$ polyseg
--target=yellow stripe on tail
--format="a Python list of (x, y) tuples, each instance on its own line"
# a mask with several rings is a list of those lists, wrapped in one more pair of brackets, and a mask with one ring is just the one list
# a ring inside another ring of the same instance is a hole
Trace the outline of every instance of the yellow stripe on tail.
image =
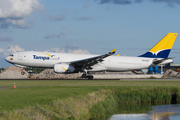
[(167, 49), (171, 49), (173, 46), (175, 40), (178, 34), (179, 33), (169, 33), (160, 41), (150, 50), (148, 51), (151, 52), (156, 53), (156, 52)]

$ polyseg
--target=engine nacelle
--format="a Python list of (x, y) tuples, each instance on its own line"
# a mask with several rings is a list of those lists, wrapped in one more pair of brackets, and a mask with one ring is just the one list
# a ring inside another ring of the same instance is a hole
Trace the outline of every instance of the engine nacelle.
[(54, 67), (54, 72), (61, 73), (73, 73), (75, 70), (76, 69), (72, 66), (68, 64), (55, 64)]

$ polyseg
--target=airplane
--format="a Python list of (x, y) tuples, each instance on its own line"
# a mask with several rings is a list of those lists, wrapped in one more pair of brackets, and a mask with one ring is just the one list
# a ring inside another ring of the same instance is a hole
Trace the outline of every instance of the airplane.
[[(76, 73), (80, 72), (84, 73), (82, 75), (83, 78), (93, 79), (93, 75), (89, 74), (89, 72), (94, 71), (109, 71), (116, 72), (131, 71), (139, 69), (143, 69), (155, 66), (159, 64), (164, 64), (173, 62), (172, 58), (168, 58), (168, 57), (178, 33), (168, 33), (165, 37), (160, 40), (157, 44), (148, 51), (145, 53), (136, 57), (124, 56), (115, 56), (116, 49), (114, 49), (106, 54), (101, 55), (87, 54), (78, 54), (66, 53), (44, 52), (29, 51), (23, 52), (18, 52), (10, 54), (9, 56), (5, 58), (6, 61), (18, 67), (24, 68), (28, 67), (43, 68), (54, 68), (54, 72), (64, 74)], [(23, 69), (22, 70), (21, 74), (23, 75), (24, 74)]]

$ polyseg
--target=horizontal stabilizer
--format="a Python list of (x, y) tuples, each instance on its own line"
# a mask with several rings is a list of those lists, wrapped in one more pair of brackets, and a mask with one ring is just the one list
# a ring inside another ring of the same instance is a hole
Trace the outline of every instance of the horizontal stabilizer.
[(173, 59), (171, 58), (166, 58), (164, 59), (159, 60), (155, 59), (153, 62), (153, 64), (157, 65), (169, 59)]

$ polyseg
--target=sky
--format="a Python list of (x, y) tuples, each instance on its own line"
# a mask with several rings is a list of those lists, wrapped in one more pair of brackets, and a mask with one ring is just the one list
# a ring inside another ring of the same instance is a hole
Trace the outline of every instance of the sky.
[[(38, 51), (61, 52), (74, 53), (97, 54), (105, 54), (113, 49), (117, 49), (116, 54), (120, 54), (122, 56), (138, 56), (143, 54), (151, 48), (168, 33), (171, 32), (180, 33), (180, 0), (0, 0), (0, 67), (6, 68), (11, 65), (4, 60), (5, 57), (14, 52), (23, 51)], [(180, 36), (177, 36), (177, 38), (169, 56), (169, 57), (173, 57), (174, 63), (180, 63)]]

